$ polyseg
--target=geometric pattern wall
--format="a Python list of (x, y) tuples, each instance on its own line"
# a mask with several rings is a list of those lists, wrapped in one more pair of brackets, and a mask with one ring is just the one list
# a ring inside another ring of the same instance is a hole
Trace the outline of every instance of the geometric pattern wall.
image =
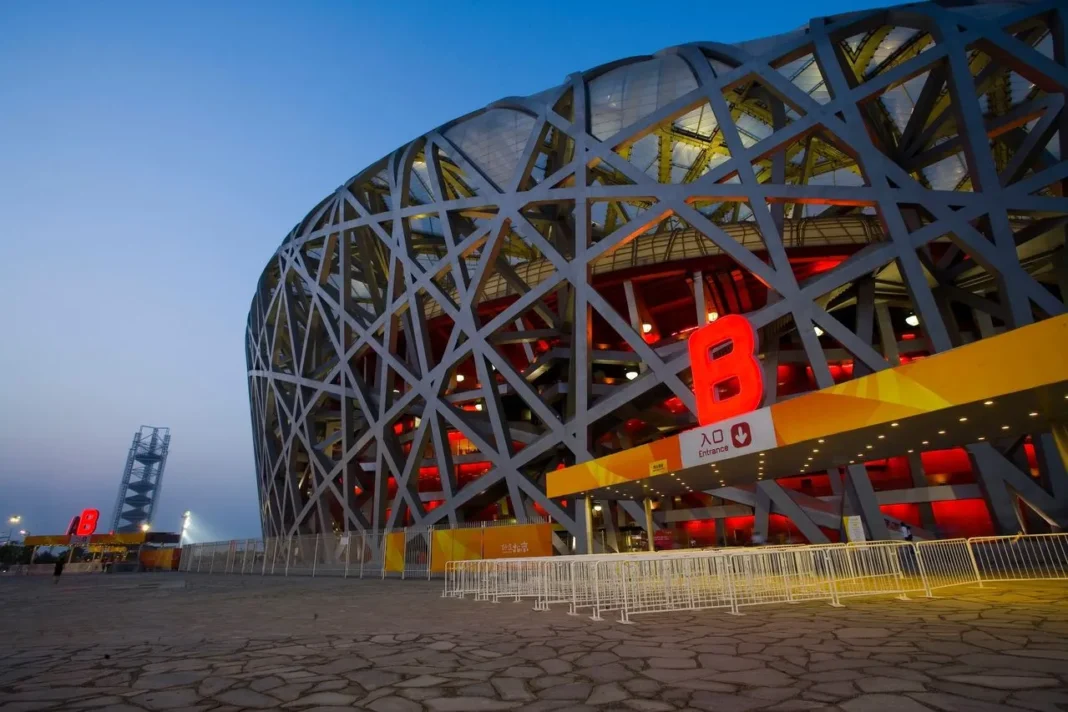
[[(758, 328), (770, 403), (1064, 312), (1066, 283), (1064, 240), (1068, 211), (1065, 7), (1054, 2), (942, 6), (931, 3), (820, 18), (792, 33), (738, 44), (698, 43), (606, 64), (531, 97), (510, 97), (424, 134), (358, 174), (321, 202), (289, 233), (262, 273), (247, 324), (247, 356), (260, 504), (265, 535), (390, 529), (411, 524), (455, 524), (496, 514), (521, 520), (545, 512), (579, 538), (585, 529), (574, 504), (544, 496), (545, 472), (675, 433), (696, 423), (685, 337), (695, 326), (727, 313), (744, 313)], [(1013, 443), (988, 443), (975, 451), (982, 463), (1010, 456)]]

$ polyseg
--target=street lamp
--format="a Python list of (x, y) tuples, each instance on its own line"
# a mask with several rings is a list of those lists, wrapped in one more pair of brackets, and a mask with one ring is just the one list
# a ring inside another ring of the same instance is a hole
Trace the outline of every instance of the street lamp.
[(21, 520), (21, 515), (10, 515), (8, 522), (12, 525), (9, 529), (9, 534), (7, 540), (10, 544), (14, 530), (14, 526), (18, 524)]

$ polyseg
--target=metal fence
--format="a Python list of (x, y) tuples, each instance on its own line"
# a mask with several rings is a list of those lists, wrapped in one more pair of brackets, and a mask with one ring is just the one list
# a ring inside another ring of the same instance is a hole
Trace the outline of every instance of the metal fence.
[(618, 612), (620, 622), (629, 623), (631, 615), (721, 608), (738, 615), (743, 607), (819, 600), (838, 607), (844, 599), (888, 595), (907, 600), (910, 593), (932, 598), (940, 589), (1000, 581), (1068, 579), (1068, 533), (910, 542), (870, 542), (842, 544), (686, 550), (660, 552), (447, 562), (444, 596), (462, 598), (472, 594), (476, 600), (531, 599), (535, 610), (547, 610), (558, 604), (568, 606), (568, 613), (600, 620), (605, 612)]
[(179, 570), (188, 572), (254, 575), (368, 577), (430, 578), (432, 571), (432, 528), (408, 528), (393, 533), (404, 537), (403, 551), (398, 558), (399, 565), (392, 570), (386, 563), (387, 536), (385, 532), (351, 533), (347, 535), (307, 535), (189, 544), (184, 547)]
[(414, 527), (396, 531), (241, 540), (186, 545), (181, 560), (180, 571), (252, 575), (429, 578), (436, 574), (445, 575), (444, 596), (489, 601), (530, 599), (536, 611), (566, 604), (569, 613), (600, 620), (607, 612), (629, 623), (631, 615), (682, 610), (724, 609), (736, 615), (749, 606), (821, 601), (837, 607), (850, 598), (883, 595), (907, 598), (909, 594), (931, 597), (942, 589), (990, 582), (1068, 578), (1068, 534), (1025, 535), (924, 541), (915, 543), (880, 541), (844, 544), (743, 547), (522, 558), (434, 561), (433, 527)]
[[(433, 533), (443, 530), (428, 526), (406, 528), (392, 531), (354, 532), (348, 534), (306, 535), (189, 544), (183, 547), (179, 571), (255, 575), (369, 577), (430, 578), (444, 573), (446, 561), (434, 561)], [(472, 523), (449, 528), (465, 530), (517, 526), (514, 520)], [(529, 518), (522, 526), (551, 523), (547, 517)]]

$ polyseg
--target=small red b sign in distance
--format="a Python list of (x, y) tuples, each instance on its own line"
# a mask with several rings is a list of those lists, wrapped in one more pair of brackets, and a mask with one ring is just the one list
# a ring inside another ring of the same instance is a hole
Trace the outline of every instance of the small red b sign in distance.
[(96, 530), (99, 517), (99, 511), (95, 509), (85, 509), (79, 516), (79, 520), (76, 532), (76, 536), (91, 536)]
[(688, 341), (699, 424), (705, 425), (749, 412), (759, 407), (763, 397), (763, 370), (755, 355), (757, 344), (756, 334), (748, 319), (739, 315), (727, 315), (694, 331)]

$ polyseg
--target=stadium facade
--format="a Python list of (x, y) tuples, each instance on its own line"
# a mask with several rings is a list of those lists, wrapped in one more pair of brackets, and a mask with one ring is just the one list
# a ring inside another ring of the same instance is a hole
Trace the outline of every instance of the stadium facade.
[[(696, 328), (727, 314), (743, 314), (758, 330), (766, 405), (986, 338), (1065, 312), (1068, 283), (1065, 244), (1068, 130), (1065, 7), (1056, 2), (946, 3), (918, 4), (816, 19), (793, 33), (738, 44), (698, 43), (605, 64), (530, 97), (509, 97), (424, 134), (362, 171), (323, 200), (287, 235), (262, 274), (247, 323), (247, 358), (259, 497), (265, 536), (377, 530), (549, 516), (583, 549), (588, 530), (609, 548), (624, 547), (627, 528), (645, 523), (642, 501), (612, 501), (599, 506), (545, 495), (545, 473), (679, 433), (697, 423), (686, 337)], [(916, 449), (835, 471), (788, 475), (765, 483), (797, 505), (770, 511), (772, 535), (796, 532), (799, 517), (833, 538), (842, 524), (834, 502), (861, 501), (873, 537), (902, 520), (933, 536), (969, 535), (1068, 525), (1068, 479), (1049, 432), (1002, 440), (993, 437), (956, 449)], [(746, 541), (756, 506), (751, 489), (732, 487), (654, 501), (654, 518), (674, 542)]]

